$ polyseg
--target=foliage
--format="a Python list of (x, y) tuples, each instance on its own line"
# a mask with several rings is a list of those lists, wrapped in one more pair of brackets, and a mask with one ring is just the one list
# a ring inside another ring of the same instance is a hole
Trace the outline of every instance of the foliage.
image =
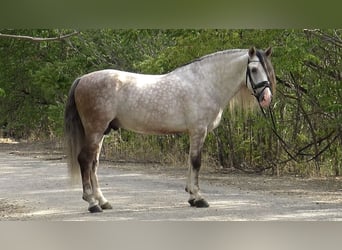
[[(214, 133), (209, 134), (203, 153), (209, 164), (219, 165), (225, 168), (237, 168), (247, 172), (266, 172), (276, 174), (291, 173), (303, 175), (321, 174), (328, 175), (340, 175), (342, 168), (342, 140), (341, 55), (342, 41), (341, 30), (180, 30), (120, 30), (102, 29), (100, 30), (83, 30), (76, 35), (63, 40), (35, 42), (11, 38), (0, 38), (0, 126), (7, 131), (7, 135), (18, 138), (41, 138), (62, 136), (64, 104), (71, 84), (76, 77), (91, 71), (107, 68), (112, 68), (150, 74), (160, 74), (168, 72), (203, 55), (220, 50), (235, 48), (246, 48), (253, 46), (264, 49), (271, 45), (274, 49), (273, 60), (278, 82), (276, 98), (273, 104), (273, 112), (277, 131), (282, 141), (273, 132), (270, 114), (266, 120), (260, 112), (228, 111), (224, 113), (221, 124)], [(184, 163), (188, 148), (188, 138), (184, 136), (141, 136), (121, 129), (118, 134), (113, 134), (104, 145), (107, 157), (116, 157), (108, 152), (113, 151), (119, 157), (123, 157), (124, 151), (133, 153), (125, 155), (125, 159), (145, 159)], [(38, 37), (57, 37), (70, 31), (57, 30), (4, 30), (0, 33)]]

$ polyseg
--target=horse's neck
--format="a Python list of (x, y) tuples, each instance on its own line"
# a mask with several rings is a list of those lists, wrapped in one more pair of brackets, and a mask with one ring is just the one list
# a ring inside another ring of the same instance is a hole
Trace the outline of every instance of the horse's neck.
[(247, 51), (235, 51), (237, 52), (225, 53), (218, 53), (211, 56), (212, 57), (205, 58), (197, 64), (189, 65), (195, 68), (188, 71), (195, 75), (197, 71), (201, 77), (199, 80), (203, 82), (204, 86), (207, 86), (215, 97), (222, 107), (226, 106), (229, 101), (241, 88), (242, 84), (245, 80), (246, 74), (247, 58), (248, 56)]

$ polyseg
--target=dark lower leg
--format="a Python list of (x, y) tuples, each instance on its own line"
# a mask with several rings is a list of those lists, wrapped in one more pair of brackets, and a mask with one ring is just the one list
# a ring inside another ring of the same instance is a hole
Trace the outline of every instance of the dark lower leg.
[(189, 202), (191, 206), (202, 207), (208, 207), (209, 205), (203, 198), (200, 193), (199, 182), (199, 173), (201, 166), (201, 154), (202, 148), (206, 135), (206, 130), (198, 130), (197, 133), (193, 133), (190, 138), (190, 142), (189, 165), (189, 169), (186, 190), (190, 195)]
[(89, 207), (88, 210), (92, 212), (98, 212), (101, 210), (98, 205), (98, 203), (94, 196), (93, 191), (93, 189), (91, 181), (91, 173), (94, 162), (94, 158), (93, 155), (91, 148), (87, 147), (84, 147), (81, 151), (78, 157), (79, 164), (80, 164), (82, 180), (83, 190), (83, 194), (82, 198), (89, 203)]
[(189, 172), (188, 183), (186, 189), (187, 193), (188, 191), (190, 195), (190, 197), (188, 201), (191, 206), (200, 207), (209, 207), (209, 206), (208, 202), (204, 199), (200, 193), (199, 183), (198, 178), (199, 180), (199, 173), (201, 165), (201, 154), (200, 152), (197, 156), (191, 157), (190, 162), (191, 160), (191, 164), (189, 168)]

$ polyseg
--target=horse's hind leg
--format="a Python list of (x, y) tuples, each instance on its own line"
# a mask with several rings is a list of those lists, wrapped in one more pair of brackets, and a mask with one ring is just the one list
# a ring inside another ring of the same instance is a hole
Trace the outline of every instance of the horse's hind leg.
[[(82, 181), (83, 189), (83, 199), (89, 203), (88, 211), (92, 212), (101, 212), (102, 210), (98, 203), (98, 201), (94, 194), (93, 182), (95, 173), (94, 175), (95, 166), (97, 166), (97, 153), (102, 140), (102, 135), (100, 136), (94, 136), (86, 138), (85, 142), (78, 157), (78, 160), (80, 165)], [(97, 184), (97, 178), (96, 181)]]
[(91, 182), (95, 199), (98, 200), (99, 204), (102, 209), (112, 209), (112, 207), (111, 205), (104, 196), (100, 188), (97, 176), (97, 171), (99, 164), (99, 158), (101, 150), (104, 136), (99, 144), (98, 149), (96, 153), (96, 156), (91, 173)]

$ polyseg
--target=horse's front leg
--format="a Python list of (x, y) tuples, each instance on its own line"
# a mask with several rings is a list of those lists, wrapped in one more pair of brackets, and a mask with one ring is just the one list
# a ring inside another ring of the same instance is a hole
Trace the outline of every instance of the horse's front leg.
[(198, 179), (201, 166), (201, 153), (202, 149), (207, 133), (207, 129), (203, 129), (190, 133), (190, 142), (189, 163), (189, 167), (187, 183), (185, 190), (191, 195), (188, 201), (191, 206), (198, 207), (209, 207), (208, 202), (204, 199), (200, 193), (199, 183)]

